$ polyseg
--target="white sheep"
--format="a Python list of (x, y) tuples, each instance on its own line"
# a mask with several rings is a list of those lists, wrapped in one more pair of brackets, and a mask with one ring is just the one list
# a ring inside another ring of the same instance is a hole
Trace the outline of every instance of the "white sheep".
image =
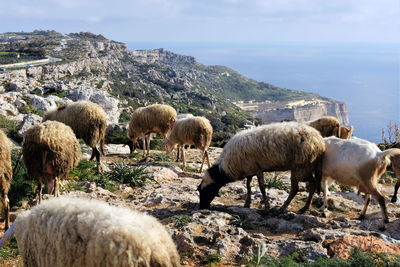
[(291, 171), (291, 189), (288, 198), (280, 209), (280, 211), (284, 211), (297, 193), (299, 181), (310, 181), (309, 196), (306, 205), (298, 212), (304, 212), (309, 208), (314, 193), (321, 181), (321, 177), (318, 171), (322, 162), (322, 155), (325, 150), (325, 146), (323, 138), (317, 130), (305, 124), (301, 124), (294, 122), (287, 123), (276, 123), (257, 127), (252, 129), (241, 131), (231, 138), (225, 146), (221, 155), (213, 166), (207, 170), (198, 189), (200, 193), (200, 208), (209, 208), (211, 202), (218, 193), (219, 189), (225, 184), (247, 178), (247, 191), (246, 206), (250, 206), (251, 198), (250, 180), (256, 174), (259, 181), (259, 185), (266, 205), (268, 205), (265, 193), (265, 188), (263, 172), (268, 171)]
[(177, 144), (181, 151), (182, 158), (183, 164), (183, 169), (185, 168), (185, 164), (184, 145), (194, 145), (198, 149), (202, 150), (202, 163), (199, 172), (202, 172), (203, 167), (205, 158), (207, 159), (208, 167), (210, 167), (209, 156), (207, 149), (208, 149), (211, 142), (212, 138), (213, 129), (208, 119), (204, 117), (195, 116), (197, 117), (189, 117), (182, 119), (177, 120), (174, 125), (170, 134), (167, 140), (162, 143), (166, 146), (166, 153), (169, 154), (174, 148)]
[[(136, 146), (136, 142), (139, 137), (143, 137), (143, 149), (144, 155), (149, 155), (150, 147), (150, 138), (145, 139), (145, 135), (149, 135), (151, 133), (159, 133), (163, 135), (164, 140), (166, 139), (167, 135), (171, 130), (176, 120), (177, 116), (176, 110), (172, 107), (168, 105), (155, 104), (146, 107), (142, 107), (137, 109), (133, 112), (131, 120), (129, 124), (128, 133), (127, 135), (131, 142), (128, 143), (130, 147), (131, 152), (133, 152)], [(147, 153), (145, 152), (145, 148), (147, 149)]]
[(10, 230), (6, 235), (15, 234), (20, 253), (25, 266), (83, 266), (87, 267), (102, 266), (163, 266), (167, 267), (180, 266), (180, 258), (173, 241), (163, 225), (154, 217), (128, 208), (111, 206), (102, 201), (62, 196), (58, 198), (47, 200), (29, 210), (19, 214)]
[(384, 224), (389, 221), (386, 208), (384, 195), (380, 193), (377, 187), (377, 181), (384, 172), (387, 166), (390, 163), (389, 156), (400, 155), (400, 149), (390, 149), (382, 151), (374, 144), (366, 140), (357, 138), (345, 139), (334, 137), (325, 138), (326, 151), (323, 157), (322, 172), (323, 177), (322, 181), (324, 197), (324, 203), (322, 207), (323, 211), (327, 206), (327, 189), (330, 183), (334, 180), (340, 184), (344, 185), (357, 187), (360, 192), (366, 192), (365, 206), (360, 215), (360, 219), (364, 218), (372, 195), (378, 202), (381, 208)]
[[(394, 203), (397, 201), (397, 195), (400, 185), (400, 155), (391, 156), (392, 168), (396, 175), (397, 179), (397, 181), (395, 185), (393, 197), (392, 196), (391, 202)], [(400, 143), (396, 143), (390, 148), (400, 148)]]

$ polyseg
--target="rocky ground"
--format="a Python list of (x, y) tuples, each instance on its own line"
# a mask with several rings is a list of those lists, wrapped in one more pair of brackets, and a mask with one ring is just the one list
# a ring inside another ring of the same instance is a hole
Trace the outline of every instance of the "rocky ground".
[[(251, 208), (243, 208), (246, 190), (244, 181), (230, 184), (220, 189), (221, 196), (213, 200), (211, 210), (199, 210), (198, 206), (199, 198), (197, 188), (201, 180), (201, 175), (191, 171), (199, 170), (200, 152), (192, 148), (187, 154), (189, 164), (185, 173), (180, 169), (181, 163), (171, 162), (155, 162), (151, 160), (141, 162), (154, 180), (141, 187), (119, 186), (118, 190), (113, 193), (98, 186), (94, 183), (82, 183), (83, 191), (63, 192), (72, 196), (101, 199), (113, 205), (125, 206), (146, 212), (158, 218), (167, 228), (174, 240), (180, 253), (184, 266), (198, 266), (208, 255), (217, 254), (222, 256), (221, 266), (240, 266), (264, 243), (266, 247), (266, 255), (282, 257), (298, 251), (309, 260), (333, 256), (346, 259), (351, 247), (362, 248), (367, 251), (387, 252), (400, 254), (400, 201), (394, 204), (387, 202), (390, 221), (385, 231), (379, 230), (382, 223), (379, 206), (373, 201), (368, 210), (366, 219), (362, 221), (356, 219), (363, 206), (363, 196), (350, 192), (332, 192), (331, 196), (334, 204), (328, 214), (321, 213), (318, 208), (322, 203), (322, 197), (315, 197), (311, 212), (301, 215), (295, 213), (304, 204), (307, 194), (304, 190), (298, 194), (291, 204), (287, 213), (275, 215), (264, 210), (256, 179), (253, 179), (253, 199)], [(138, 163), (127, 156), (127, 148), (116, 145), (108, 146), (108, 156), (102, 158), (103, 169), (107, 169), (110, 163), (117, 161), (123, 161), (128, 164)], [(277, 207), (283, 204), (288, 194), (286, 190), (271, 188), (267, 190), (271, 207)], [(289, 173), (279, 173), (278, 177), (283, 183), (282, 187), (288, 186)], [(213, 163), (222, 149), (211, 148), (210, 159)], [(393, 191), (393, 187), (380, 185), (388, 197)], [(152, 151), (152, 155), (163, 154), (163, 151)]]

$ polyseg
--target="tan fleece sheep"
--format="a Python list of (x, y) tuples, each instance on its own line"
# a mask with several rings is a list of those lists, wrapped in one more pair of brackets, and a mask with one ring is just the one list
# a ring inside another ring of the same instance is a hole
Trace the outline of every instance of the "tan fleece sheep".
[(12, 171), (11, 154), (8, 139), (4, 132), (0, 129), (0, 194), (0, 198), (3, 204), (5, 226), (5, 230), (9, 229), (10, 217), (9, 211), (10, 209), (8, 195), (8, 193), (12, 179)]
[[(231, 138), (225, 146), (221, 155), (217, 161), (211, 168), (207, 170), (198, 189), (200, 192), (200, 208), (209, 208), (211, 202), (218, 193), (219, 189), (225, 184), (246, 178), (251, 181), (252, 176), (257, 175), (261, 190), (266, 205), (269, 205), (265, 195), (265, 188), (263, 172), (268, 171), (291, 171), (291, 188), (288, 198), (280, 209), (280, 211), (284, 211), (297, 193), (299, 181), (310, 181), (309, 196), (306, 205), (298, 212), (303, 212), (307, 210), (311, 203), (314, 192), (321, 182), (321, 171), (322, 156), (325, 150), (325, 146), (323, 138), (317, 130), (307, 125), (293, 122), (288, 123), (276, 123), (257, 127), (252, 129), (241, 131)], [(251, 194), (250, 182), (247, 182), (248, 189), (246, 201), (246, 206), (250, 206)]]
[[(60, 106), (56, 109), (45, 114), (43, 121), (51, 120), (63, 122), (65, 124), (71, 127), (77, 138), (82, 138), (86, 144), (92, 148), (92, 154), (90, 160), (92, 160), (95, 156), (98, 163), (100, 160), (100, 153), (104, 155), (105, 153), (104, 145), (105, 141), (106, 125), (106, 114), (102, 108), (98, 104), (87, 101), (80, 101), (71, 103)], [(99, 151), (97, 148), (99, 145)]]
[[(397, 178), (397, 182), (395, 186), (394, 191), (393, 198), (392, 196), (391, 202), (394, 203), (397, 201), (397, 196), (398, 190), (400, 186), (400, 155), (396, 155), (391, 157), (392, 168), (395, 173)], [(400, 143), (395, 143), (395, 144), (390, 147), (392, 148), (396, 148), (400, 149)]]
[[(149, 106), (145, 107), (138, 108), (133, 112), (131, 120), (129, 124), (128, 133), (128, 137), (132, 142), (133, 149), (130, 149), (134, 151), (138, 137), (142, 137), (144, 150), (143, 149), (144, 155), (149, 155), (150, 147), (150, 138), (146, 138), (146, 146), (145, 143), (145, 135), (152, 133), (162, 134), (165, 141), (167, 135), (171, 130), (176, 120), (177, 115), (176, 110), (172, 107), (168, 105), (158, 104), (154, 104)], [(145, 152), (145, 148), (147, 148), (147, 153)]]
[(30, 210), (19, 214), (14, 224), (14, 232), (20, 253), (25, 266), (83, 266), (87, 267), (104, 266), (156, 266), (169, 267), (180, 266), (180, 259), (174, 243), (163, 225), (155, 218), (144, 213), (132, 210), (128, 208), (111, 206), (102, 201), (68, 197), (64, 196), (44, 201)]
[(340, 123), (338, 119), (334, 117), (330, 116), (325, 116), (313, 121), (307, 122), (309, 126), (313, 127), (319, 131), (323, 137), (334, 136), (339, 137), (339, 131)]
[(171, 152), (177, 144), (181, 151), (182, 158), (183, 164), (183, 170), (185, 167), (184, 144), (193, 145), (198, 149), (202, 150), (202, 163), (199, 172), (202, 172), (203, 167), (205, 158), (207, 158), (208, 167), (210, 167), (208, 151), (206, 150), (209, 148), (212, 138), (213, 129), (208, 119), (204, 117), (189, 117), (177, 120), (174, 125), (170, 134), (167, 140), (162, 144), (167, 146), (166, 150), (167, 154), (171, 153)]
[(58, 186), (59, 180), (64, 179), (68, 176), (70, 170), (78, 164), (81, 157), (81, 153), (79, 143), (70, 127), (60, 122), (54, 121), (46, 121), (46, 122), (36, 125), (28, 129), (24, 141), (22, 150), (24, 162), (27, 169), (28, 176), (32, 179), (36, 180), (38, 185), (37, 193), (39, 202), (42, 200), (42, 185), (46, 183), (49, 194), (54, 187), (54, 195), (58, 197)]

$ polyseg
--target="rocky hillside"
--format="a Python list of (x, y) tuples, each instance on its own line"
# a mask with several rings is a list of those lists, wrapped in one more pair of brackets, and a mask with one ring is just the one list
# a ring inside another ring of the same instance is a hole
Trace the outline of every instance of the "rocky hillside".
[[(154, 103), (167, 103), (175, 107), (179, 113), (189, 113), (206, 116), (210, 120), (215, 132), (214, 140), (217, 144), (248, 124), (286, 120), (297, 120), (301, 121), (312, 119), (316, 116), (331, 115), (338, 117), (343, 123), (348, 124), (347, 112), (345, 104), (314, 94), (280, 88), (270, 84), (249, 79), (231, 69), (221, 66), (206, 66), (197, 62), (194, 57), (179, 55), (162, 49), (148, 50), (128, 50), (125, 44), (109, 40), (102, 36), (89, 33), (83, 33), (64, 35), (50, 31), (36, 31), (32, 33), (9, 33), (0, 35), (0, 51), (10, 57), (19, 53), (29, 54), (29, 51), (44, 50), (47, 57), (47, 62), (30, 63), (16, 62), (20, 65), (0, 65), (7, 70), (0, 72), (0, 113), (10, 119), (19, 121), (27, 120), (31, 121), (40, 119), (30, 114), (41, 115), (58, 104), (85, 99), (99, 103), (107, 112), (110, 129), (119, 129), (121, 133), (124, 126), (118, 127), (117, 123), (127, 123), (134, 108)], [(302, 101), (308, 103), (289, 112), (288, 106)], [(259, 106), (254, 110), (248, 109), (247, 103), (268, 103)], [(118, 140), (119, 135), (108, 140)], [(314, 106), (309, 103), (323, 103)], [(315, 115), (307, 117), (307, 113)]]

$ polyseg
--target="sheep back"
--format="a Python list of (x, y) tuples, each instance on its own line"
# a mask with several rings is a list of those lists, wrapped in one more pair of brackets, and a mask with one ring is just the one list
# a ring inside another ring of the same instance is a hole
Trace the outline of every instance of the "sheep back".
[(70, 127), (60, 122), (54, 121), (47, 121), (45, 122), (31, 127), (26, 133), (22, 151), (24, 162), (26, 166), (29, 177), (36, 179), (41, 179), (40, 177), (47, 174), (45, 168), (44, 164), (49, 164), (52, 169), (52, 175), (56, 176), (62, 179), (66, 178), (70, 170), (76, 166), (80, 160), (81, 154), (79, 143)]
[(79, 101), (77, 102), (69, 103), (65, 105), (59, 106), (56, 110), (46, 113), (42, 121), (53, 120), (62, 122), (71, 127), (77, 138), (82, 138), (87, 145), (93, 148), (100, 143), (100, 152), (104, 155), (104, 141), (106, 129), (106, 114), (102, 108), (98, 104), (87, 101)]
[(12, 173), (11, 154), (8, 139), (5, 133), (1, 130), (0, 131), (0, 195), (1, 193), (0, 197), (1, 199), (2, 195), (7, 195), (8, 191), (9, 191), (10, 185), (12, 178)]
[(338, 119), (334, 117), (330, 116), (325, 116), (313, 121), (306, 123), (310, 126), (313, 127), (319, 131), (323, 137), (334, 136), (339, 137), (339, 131), (340, 123)]
[(88, 267), (97, 266), (180, 266), (180, 259), (175, 246), (170, 236), (161, 223), (151, 216), (127, 208), (111, 206), (102, 201), (61, 196), (53, 199), (44, 201), (30, 210), (19, 214), (15, 222), (15, 234), (20, 252), (25, 266), (84, 266)]
[(189, 117), (177, 120), (174, 125), (168, 139), (174, 144), (185, 145), (183, 144), (193, 145), (197, 148), (208, 148), (211, 142), (212, 137), (213, 129), (208, 119), (204, 117), (197, 116), (195, 117)]
[(158, 104), (154, 104), (149, 106), (136, 109), (133, 113), (129, 125), (128, 132), (128, 136), (130, 139), (139, 137), (146, 133), (154, 132), (155, 133), (167, 134), (172, 128), (176, 120), (177, 114), (176, 110), (172, 107), (168, 105)]
[(287, 123), (276, 123), (262, 126), (252, 129), (242, 131), (238, 133), (228, 141), (220, 157), (217, 161), (219, 168), (234, 180), (242, 179), (250, 175), (254, 175), (261, 171), (282, 171), (291, 170), (298, 179), (302, 176), (309, 175), (313, 170), (314, 166), (310, 166), (322, 155), (325, 150), (324, 140), (317, 130), (307, 125), (293, 122)]

